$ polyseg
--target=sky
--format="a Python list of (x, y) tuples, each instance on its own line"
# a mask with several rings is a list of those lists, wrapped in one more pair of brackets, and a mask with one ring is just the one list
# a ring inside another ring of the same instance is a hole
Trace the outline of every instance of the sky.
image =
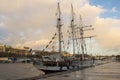
[[(56, 24), (56, 17), (55, 15), (57, 11), (57, 2), (60, 2), (62, 21), (63, 27), (62, 25), (62, 30), (64, 34), (64, 39), (67, 40), (67, 30), (69, 29), (70, 23), (70, 17), (71, 13), (70, 9), (71, 3), (73, 4), (75, 15), (75, 24), (79, 26), (79, 15), (83, 16), (82, 17), (83, 25), (91, 25), (96, 29), (92, 32), (88, 32), (87, 35), (95, 34), (97, 36), (91, 40), (92, 48), (92, 52), (96, 54), (105, 55), (120, 54), (120, 10), (119, 3), (120, 5), (120, 0), (0, 0), (0, 43), (2, 43), (16, 47), (27, 46), (36, 49), (42, 50), (49, 42), (53, 36), (57, 31)], [(88, 39), (86, 43), (90, 43)], [(89, 53), (90, 52), (90, 48), (88, 48)], [(90, 47), (90, 46), (91, 45), (87, 46)]]

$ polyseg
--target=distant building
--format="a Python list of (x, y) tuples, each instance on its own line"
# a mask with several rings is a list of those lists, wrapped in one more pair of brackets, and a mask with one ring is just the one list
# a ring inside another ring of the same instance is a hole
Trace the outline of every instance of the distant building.
[(5, 45), (4, 44), (0, 44), (0, 52), (5, 52)]
[(27, 48), (28, 49), (24, 48), (12, 48), (8, 50), (10, 51), (9, 52), (22, 55), (30, 55), (29, 49)]
[(0, 44), (0, 53), (5, 54), (3, 53), (8, 53), (9, 54), (10, 53), (22, 55), (30, 55), (30, 48), (28, 47), (15, 48), (12, 47), (8, 45)]

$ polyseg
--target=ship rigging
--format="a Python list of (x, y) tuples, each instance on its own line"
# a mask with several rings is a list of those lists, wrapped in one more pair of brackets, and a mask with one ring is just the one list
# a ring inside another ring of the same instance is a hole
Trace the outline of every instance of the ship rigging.
[[(44, 54), (45, 49), (47, 49), (49, 46), (53, 41), (57, 35), (58, 32), (58, 40), (59, 46), (59, 50), (58, 52), (54, 52), (53, 55), (46, 55), (42, 55), (41, 58), (34, 61), (34, 66), (43, 71), (46, 73), (47, 72), (65, 71), (70, 69), (74, 69), (83, 67), (82, 65), (87, 62), (88, 63), (92, 62), (88, 60), (84, 61), (85, 57), (85, 51), (86, 53), (87, 54), (86, 44), (85, 42), (85, 38), (91, 38), (95, 36), (92, 36), (84, 37), (84, 31), (91, 30), (93, 30), (93, 28), (91, 29), (86, 29), (87, 27), (91, 27), (89, 28), (93, 27), (91, 25), (89, 26), (83, 26), (83, 24), (82, 24), (78, 27), (75, 26), (78, 26), (74, 24), (74, 17), (75, 13), (74, 12), (73, 6), (71, 3), (71, 18), (70, 29), (72, 30), (68, 31), (71, 35), (72, 41), (73, 54), (72, 58), (66, 59), (67, 58), (63, 58), (62, 53), (62, 45), (63, 39), (62, 41), (63, 37), (62, 30), (61, 15), (60, 5), (58, 2), (57, 11), (57, 24), (56, 26), (58, 30), (57, 34), (56, 32), (55, 35), (51, 38), (53, 39), (49, 42), (48, 46), (47, 44), (45, 48), (44, 50), (43, 48), (42, 53)], [(76, 45), (77, 46), (79, 50), (81, 46), (82, 52), (82, 58), (80, 55), (79, 59), (74, 58), (76, 57), (75, 54), (76, 56), (75, 52), (76, 48), (75, 49)], [(77, 34), (77, 30), (78, 32), (80, 37), (77, 37), (76, 32)], [(80, 16), (80, 22), (82, 23), (82, 19)], [(69, 46), (70, 41), (68, 39), (68, 44)], [(67, 50), (68, 48), (68, 47), (67, 45)], [(79, 46), (78, 44), (79, 41)], [(89, 66), (91, 65), (86, 65)]]

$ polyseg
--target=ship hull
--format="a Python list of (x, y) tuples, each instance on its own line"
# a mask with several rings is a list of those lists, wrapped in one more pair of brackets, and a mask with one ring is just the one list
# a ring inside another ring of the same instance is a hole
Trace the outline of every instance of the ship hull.
[(65, 71), (67, 71), (68, 70), (66, 66), (62, 67), (56, 66), (46, 66), (36, 65), (35, 67), (39, 70), (43, 71), (45, 74), (58, 72)]

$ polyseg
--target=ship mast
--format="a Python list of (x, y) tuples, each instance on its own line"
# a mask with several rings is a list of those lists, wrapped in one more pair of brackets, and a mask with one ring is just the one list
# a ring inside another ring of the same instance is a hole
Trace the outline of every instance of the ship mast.
[(72, 36), (73, 48), (73, 56), (75, 53), (75, 42), (74, 37), (75, 39), (74, 30), (74, 25), (75, 27), (74, 22), (74, 14), (73, 5), (71, 3), (71, 25), (70, 25), (72, 32)]
[(83, 47), (84, 43), (84, 37), (83, 39), (84, 32), (82, 27), (83, 27), (82, 19), (80, 15), (80, 23), (81, 21), (80, 29), (80, 33), (81, 39), (81, 43), (82, 55), (82, 60), (84, 60), (84, 45)]
[[(85, 38), (90, 38), (95, 37), (95, 35), (91, 36), (84, 37), (84, 31), (94, 30), (94, 28), (92, 28), (92, 25), (84, 26), (83, 25), (82, 19), (80, 15), (80, 24), (81, 22), (80, 27), (75, 28), (78, 29), (79, 29), (80, 34), (80, 38), (76, 38), (81, 40), (81, 44), (82, 54), (82, 62), (85, 58), (85, 55), (84, 57), (85, 52), (85, 50), (87, 55), (86, 43), (85, 42)], [(87, 28), (87, 29), (86, 30), (86, 28)]]
[(61, 22), (61, 15), (60, 6), (58, 2), (57, 13), (57, 25), (58, 31), (59, 43), (59, 53), (61, 54), (62, 49), (61, 46), (61, 25), (62, 27)]

